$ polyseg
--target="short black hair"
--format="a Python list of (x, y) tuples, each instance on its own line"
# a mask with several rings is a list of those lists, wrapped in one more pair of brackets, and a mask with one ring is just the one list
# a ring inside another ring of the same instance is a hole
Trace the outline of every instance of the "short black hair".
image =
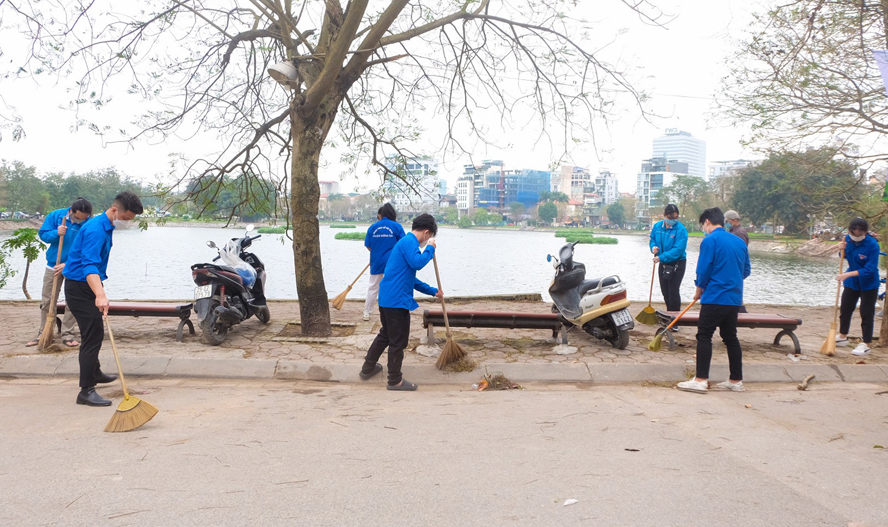
[(84, 212), (92, 216), (92, 204), (86, 199), (82, 197), (77, 197), (72, 204), (70, 208), (71, 212)]
[(142, 214), (144, 210), (140, 198), (134, 193), (127, 191), (122, 191), (116, 196), (112, 205), (121, 208), (125, 211), (137, 214)]
[(857, 218), (852, 219), (849, 225), (849, 231), (862, 229), (865, 233), (869, 231), (869, 226), (868, 222), (864, 219), (859, 217), (855, 217)]
[(387, 218), (393, 221), (397, 221), (397, 214), (393, 206), (389, 203), (385, 203), (379, 208), (378, 213), (381, 217)]
[(664, 215), (669, 215), (675, 213), (675, 214), (679, 214), (679, 208), (674, 204), (670, 203), (665, 206), (664, 211)]
[(724, 214), (719, 207), (712, 207), (714, 208), (705, 209), (699, 218), (699, 222), (702, 226), (708, 218), (709, 222), (713, 225), (724, 226)]
[(429, 230), (434, 237), (437, 232), (437, 224), (434, 217), (426, 212), (416, 217), (413, 221), (412, 226), (412, 230)]

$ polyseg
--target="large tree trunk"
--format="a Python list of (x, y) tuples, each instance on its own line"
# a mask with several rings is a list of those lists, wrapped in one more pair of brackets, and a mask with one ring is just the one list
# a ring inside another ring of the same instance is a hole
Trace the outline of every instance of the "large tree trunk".
[(297, 292), (299, 300), (302, 334), (308, 336), (329, 336), (331, 332), (329, 304), (323, 274), (319, 235), (318, 213), (320, 193), (318, 178), (319, 160), (324, 141), (334, 120), (341, 98), (333, 97), (324, 100), (316, 112), (306, 115), (299, 111), (298, 101), (291, 112), (291, 127), (294, 144), (291, 171), (291, 210), (293, 233), (293, 247)]

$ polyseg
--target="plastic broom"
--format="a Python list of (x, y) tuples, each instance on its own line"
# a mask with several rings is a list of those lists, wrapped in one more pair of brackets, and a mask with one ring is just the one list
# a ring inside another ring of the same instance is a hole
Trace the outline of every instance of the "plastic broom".
[(657, 262), (654, 262), (653, 266), (648, 305), (634, 318), (641, 324), (650, 325), (656, 325), (658, 320), (656, 312), (652, 306), (652, 293), (656, 271)]
[(685, 313), (695, 304), (697, 300), (695, 299), (661, 332), (658, 333), (649, 345), (648, 349), (652, 351), (660, 351), (661, 347), (662, 339), (666, 332), (670, 330)]

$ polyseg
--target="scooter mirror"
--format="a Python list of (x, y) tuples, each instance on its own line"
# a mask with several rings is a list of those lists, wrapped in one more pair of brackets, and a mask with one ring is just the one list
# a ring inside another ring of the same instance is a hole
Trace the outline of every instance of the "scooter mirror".
[(208, 247), (212, 248), (216, 248), (216, 246), (214, 242), (212, 241), (208, 241), (207, 244)]
[(246, 232), (248, 232), (248, 233), (254, 230), (254, 228), (255, 228), (253, 224), (248, 224), (246, 227)]
[(551, 262), (552, 258), (551, 254), (547, 254), (547, 262)]

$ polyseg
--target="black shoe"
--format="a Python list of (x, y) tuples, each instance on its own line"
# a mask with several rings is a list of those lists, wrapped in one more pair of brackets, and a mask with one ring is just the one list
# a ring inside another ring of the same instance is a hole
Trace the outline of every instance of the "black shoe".
[(376, 364), (371, 372), (366, 372), (362, 371), (359, 373), (360, 379), (367, 380), (379, 373), (382, 372), (383, 368), (381, 364)]
[(113, 382), (118, 379), (117, 375), (110, 374), (110, 375), (100, 371), (98, 375), (95, 376), (95, 382), (99, 384), (105, 384)]
[(92, 406), (110, 406), (113, 402), (102, 397), (96, 392), (94, 388), (88, 388), (85, 394), (82, 390), (78, 395), (76, 401), (77, 404)]
[(413, 391), (417, 390), (418, 385), (410, 382), (402, 378), (402, 380), (399, 384), (393, 385), (387, 385), (387, 390), (396, 391)]

